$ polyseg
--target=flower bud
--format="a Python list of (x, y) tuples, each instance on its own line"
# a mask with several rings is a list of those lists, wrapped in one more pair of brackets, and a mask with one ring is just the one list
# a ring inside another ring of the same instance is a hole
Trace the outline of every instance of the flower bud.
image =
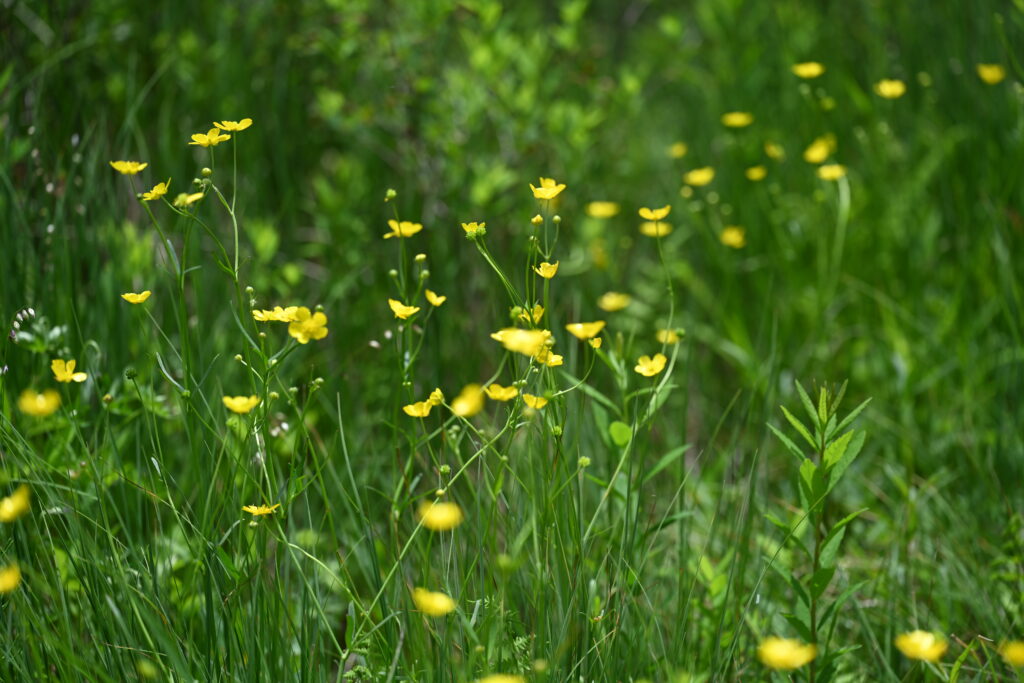
[(536, 214), (531, 220), (531, 224), (536, 225), (534, 226), (539, 225), (543, 223), (543, 218), (540, 214)]
[(125, 369), (124, 374), (125, 378), (129, 381), (133, 381), (137, 376), (137, 370), (133, 367), (129, 367)]
[(556, 225), (561, 223), (561, 219), (560, 215), (554, 215), (552, 219), (552, 220)]
[(420, 263), (425, 262), (427, 258), (426, 254), (422, 253), (417, 253), (414, 258), (415, 262)]

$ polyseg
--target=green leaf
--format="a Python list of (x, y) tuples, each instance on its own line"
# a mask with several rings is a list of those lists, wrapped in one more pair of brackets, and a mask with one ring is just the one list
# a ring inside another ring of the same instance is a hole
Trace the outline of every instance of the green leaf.
[(819, 558), (820, 564), (824, 567), (829, 567), (833, 565), (840, 545), (845, 534), (846, 528), (842, 527), (836, 531), (834, 535), (830, 534), (828, 538), (822, 546)]
[(815, 441), (806, 427), (783, 406), (780, 406), (785, 417), (796, 430), (805, 440), (809, 444), (812, 449), (816, 449), (818, 445)]
[(816, 571), (810, 578), (808, 586), (812, 598), (816, 600), (824, 593), (831, 581), (837, 569), (833, 566), (825, 566)]
[(845, 590), (832, 602), (828, 605), (822, 613), (822, 618), (820, 622), (821, 630), (824, 632), (829, 630), (829, 621), (837, 618), (840, 610), (847, 600), (857, 591), (869, 582), (865, 581), (850, 586)]
[(949, 680), (948, 678), (949, 683), (956, 683), (959, 677), (960, 671), (964, 663), (972, 654), (977, 645), (977, 641), (972, 640), (958, 657), (951, 670)]
[(807, 393), (799, 382), (796, 382), (796, 386), (802, 403), (810, 418), (815, 423), (816, 429), (818, 426), (818, 416), (813, 404)]
[(626, 423), (619, 421), (615, 421), (610, 424), (608, 429), (610, 437), (615, 444), (620, 447), (626, 447), (632, 438), (632, 428)]
[(782, 442), (786, 447), (797, 459), (802, 461), (805, 457), (802, 451), (783, 433), (778, 429), (769, 423), (767, 426)]
[(824, 462), (826, 467), (830, 467), (836, 463), (844, 454), (848, 446), (853, 435), (853, 431), (845, 433), (827, 446), (824, 456)]
[(829, 480), (828, 491), (831, 491), (835, 486), (845, 471), (857, 456), (863, 446), (867, 432), (861, 431), (855, 433), (843, 453), (832, 466), (829, 471)]
[(809, 625), (809, 614), (806, 607), (799, 604), (795, 613), (783, 614), (784, 617), (805, 642), (814, 642)]
[(680, 457), (687, 450), (691, 448), (691, 444), (686, 444), (671, 450), (659, 459), (659, 461), (646, 474), (643, 479), (643, 483), (647, 483), (656, 475)]
[(836, 431), (841, 431), (851, 424), (855, 420), (871, 401), (873, 399), (868, 398), (846, 416), (838, 426), (837, 425)]
[(828, 410), (827, 391), (824, 386), (820, 388), (818, 407), (817, 411), (819, 422), (819, 426), (822, 430), (828, 421)]

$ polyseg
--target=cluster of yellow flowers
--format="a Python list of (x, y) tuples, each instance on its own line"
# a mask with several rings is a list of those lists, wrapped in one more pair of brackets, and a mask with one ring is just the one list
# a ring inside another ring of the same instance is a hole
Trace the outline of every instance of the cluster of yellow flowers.
[[(30, 491), (27, 485), (22, 484), (10, 495), (0, 500), (0, 523), (12, 523), (29, 511), (31, 498)], [(8, 593), (14, 591), (21, 583), (22, 575), (19, 565), (15, 563), (10, 563), (0, 568), (0, 593)]]

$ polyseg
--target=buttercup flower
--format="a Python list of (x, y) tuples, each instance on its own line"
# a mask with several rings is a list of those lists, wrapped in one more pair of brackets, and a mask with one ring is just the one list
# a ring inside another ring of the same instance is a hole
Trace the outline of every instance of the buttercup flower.
[(558, 268), (559, 262), (549, 263), (545, 261), (533, 269), (537, 274), (546, 279), (551, 279), (556, 275)]
[(646, 221), (640, 224), (640, 233), (649, 237), (661, 237), (666, 236), (671, 233), (673, 229), (671, 224), (665, 222), (655, 221)]
[(67, 361), (60, 359), (55, 359), (51, 361), (51, 369), (57, 381), (65, 383), (76, 382), (81, 383), (87, 379), (87, 374), (83, 372), (74, 372), (76, 365), (76, 361), (72, 359)]
[(903, 81), (896, 79), (884, 79), (877, 82), (874, 87), (875, 92), (880, 96), (887, 99), (895, 99), (900, 97), (906, 92), (906, 87)]
[(441, 405), (444, 400), (444, 395), (440, 388), (435, 388), (431, 393), (428, 398), (428, 402), (434, 405)]
[(529, 184), (535, 198), (545, 200), (553, 199), (557, 196), (566, 188), (565, 184), (557, 183), (554, 179), (541, 177), (539, 180), (541, 187), (535, 187), (531, 184)]
[(518, 318), (526, 323), (539, 324), (540, 321), (544, 314), (545, 309), (539, 304), (535, 304), (532, 310), (528, 309), (524, 309), (519, 315)]
[(564, 360), (563, 356), (554, 353), (547, 347), (545, 347), (534, 357), (536, 361), (545, 365), (548, 367), (555, 367), (563, 365)]
[(431, 617), (441, 617), (446, 615), (455, 610), (456, 604), (449, 596), (441, 592), (434, 592), (418, 587), (414, 589), (412, 597), (415, 605), (418, 610)]
[(611, 291), (601, 296), (597, 303), (598, 307), (607, 312), (613, 312), (621, 310), (627, 307), (631, 302), (631, 296), (627, 294)]
[(420, 307), (408, 306), (397, 300), (388, 298), (388, 303), (396, 318), (405, 320), (419, 311)]
[(590, 346), (595, 349), (599, 349), (602, 345), (602, 338), (599, 337), (588, 340)]
[(548, 399), (530, 394), (523, 393), (522, 397), (525, 404), (531, 408), (539, 410), (546, 406), (548, 402)]
[(198, 145), (204, 147), (209, 147), (218, 145), (219, 143), (230, 139), (230, 135), (223, 134), (217, 127), (211, 129), (205, 134), (198, 133), (191, 136), (192, 141), (187, 144), (192, 145)]
[(278, 508), (280, 507), (280, 503), (277, 503), (271, 506), (264, 505), (258, 505), (260, 506), (252, 505), (243, 506), (242, 510), (249, 513), (254, 516), (261, 516), (271, 514)]
[(817, 653), (816, 646), (812, 644), (805, 644), (797, 640), (774, 637), (769, 637), (762, 641), (758, 648), (758, 657), (763, 664), (769, 668), (777, 670), (794, 670), (804, 666), (809, 663), (815, 658)]
[(1007, 664), (1014, 667), (1024, 667), (1024, 641), (1009, 641), (1001, 645), (999, 649), (999, 653)]
[(764, 142), (764, 150), (766, 155), (773, 160), (780, 160), (785, 158), (785, 150), (780, 144), (769, 141)]
[(22, 484), (9, 496), (0, 499), (0, 523), (9, 523), (15, 521), (26, 513), (30, 508), (30, 503), (31, 495), (28, 485)]
[(190, 206), (204, 197), (204, 193), (200, 192), (195, 193), (181, 193), (177, 195), (173, 203), (174, 206), (178, 208), (184, 208)]
[(479, 413), (483, 409), (485, 400), (485, 395), (483, 390), (479, 384), (468, 384), (461, 391), (451, 402), (451, 410), (454, 415), (465, 418), (471, 417)]
[(659, 329), (655, 336), (658, 342), (664, 344), (674, 344), (680, 342), (680, 336), (675, 330), (669, 329)]
[(668, 149), (668, 153), (671, 158), (676, 159), (684, 157), (688, 151), (688, 147), (685, 143), (680, 141), (672, 144)]
[(806, 162), (814, 164), (819, 164), (825, 160), (835, 149), (836, 144), (834, 136), (827, 135), (815, 139), (807, 148), (804, 152), (803, 157)]
[(585, 210), (588, 216), (603, 219), (613, 217), (619, 213), (620, 207), (618, 203), (609, 201), (592, 201), (586, 205)]
[(817, 170), (817, 174), (820, 179), (832, 181), (840, 179), (846, 175), (846, 167), (840, 164), (827, 164), (820, 166)]
[(549, 332), (545, 330), (527, 330), (516, 328), (505, 328), (491, 334), (491, 338), (501, 343), (506, 349), (532, 357), (537, 356), (542, 350), (546, 348), (551, 337)]
[(640, 217), (648, 221), (660, 221), (668, 216), (671, 210), (671, 205), (666, 205), (660, 208), (654, 209), (646, 207), (640, 208), (638, 212)]
[(21, 573), (18, 564), (12, 564), (0, 570), (0, 593), (7, 593), (11, 592), (17, 588), (21, 581)]
[(294, 314), (294, 320), (289, 323), (288, 333), (301, 344), (306, 344), (311, 340), (320, 340), (327, 336), (328, 332), (327, 324), (328, 320), (325, 314), (321, 312), (311, 313), (310, 309), (304, 306), (297, 308)]
[(492, 674), (479, 679), (474, 683), (526, 683), (526, 679), (522, 676), (517, 675), (499, 674)]
[(646, 377), (652, 377), (660, 373), (665, 367), (667, 360), (666, 356), (661, 353), (657, 353), (652, 357), (643, 354), (638, 360), (634, 370), (638, 373)]
[(140, 293), (123, 293), (120, 297), (129, 303), (134, 304), (139, 304), (145, 302), (151, 295), (151, 290), (145, 290)]
[(19, 410), (23, 413), (35, 417), (46, 417), (57, 411), (61, 403), (61, 399), (59, 393), (52, 389), (48, 389), (41, 393), (38, 393), (31, 389), (27, 389), (20, 394), (18, 401)]
[(245, 130), (252, 125), (252, 118), (244, 118), (239, 121), (228, 121), (214, 122), (214, 126), (219, 129), (225, 131), (231, 131), (233, 132)]
[(462, 509), (454, 502), (425, 501), (418, 507), (418, 516), (423, 526), (433, 531), (448, 531), (460, 525), (464, 519)]
[(126, 175), (135, 175), (148, 166), (148, 162), (126, 161), (120, 160), (118, 161), (110, 161), (110, 166), (120, 173)]
[(1006, 74), (1004, 68), (998, 64), (982, 64), (980, 63), (976, 65), (977, 73), (980, 79), (987, 84), (991, 85), (995, 85), (1004, 80)]
[(948, 644), (941, 635), (921, 630), (916, 630), (911, 632), (900, 634), (894, 641), (897, 648), (907, 657), (911, 659), (937, 662), (947, 650)]
[(791, 68), (793, 73), (800, 78), (809, 79), (817, 78), (825, 72), (825, 68), (821, 63), (815, 62), (804, 62), (793, 65)]
[(274, 309), (269, 310), (265, 309), (259, 310), (255, 308), (252, 312), (254, 320), (263, 322), (267, 321), (288, 322), (293, 322), (298, 320), (298, 306), (291, 306), (284, 308), (275, 305)]
[(237, 414), (245, 414), (250, 412), (254, 407), (260, 403), (260, 399), (253, 394), (252, 396), (224, 396), (222, 400), (225, 407)]
[(518, 389), (514, 386), (503, 387), (501, 384), (491, 383), (485, 390), (486, 396), (492, 400), (501, 401), (508, 401), (514, 399), (519, 393)]
[(698, 187), (707, 185), (712, 181), (715, 175), (715, 170), (711, 167), (701, 167), (687, 172), (683, 177), (683, 182), (688, 185)]
[(403, 411), (408, 415), (412, 417), (423, 418), (427, 417), (432, 409), (433, 405), (430, 401), (421, 401), (403, 406)]
[(387, 222), (392, 231), (383, 235), (385, 239), (396, 237), (402, 238), (409, 237), (421, 231), (423, 228), (422, 224), (409, 221), (399, 221), (391, 219)]
[(584, 323), (572, 323), (566, 325), (566, 330), (579, 339), (584, 340), (590, 339), (597, 336), (605, 328), (606, 322), (601, 320), (597, 321)]
[(159, 199), (166, 195), (168, 191), (171, 179), (165, 182), (159, 183), (153, 187), (150, 191), (142, 193), (142, 197), (144, 201), (151, 201)]
[(726, 226), (720, 235), (720, 242), (724, 245), (736, 249), (741, 249), (746, 245), (745, 234), (745, 230), (739, 226)]
[(469, 223), (460, 223), (468, 238), (472, 238), (484, 235), (486, 234), (486, 222), (479, 222), (474, 221)]
[(767, 173), (765, 166), (761, 165), (750, 167), (745, 170), (745, 175), (748, 180), (756, 182), (762, 180), (766, 177)]
[(753, 123), (754, 119), (753, 115), (747, 112), (729, 112), (721, 116), (721, 123), (727, 127), (739, 128), (748, 126)]
[(446, 300), (446, 296), (439, 295), (429, 289), (425, 289), (425, 294), (426, 298), (431, 305), (435, 307), (440, 307)]

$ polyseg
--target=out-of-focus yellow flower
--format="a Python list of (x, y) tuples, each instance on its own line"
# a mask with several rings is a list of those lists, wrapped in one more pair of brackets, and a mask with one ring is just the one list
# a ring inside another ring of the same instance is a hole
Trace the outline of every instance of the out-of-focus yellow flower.
[(529, 184), (535, 198), (545, 200), (553, 199), (557, 196), (566, 188), (565, 184), (557, 183), (554, 179), (541, 177), (539, 180), (540, 187), (535, 187), (531, 184)]
[(649, 237), (661, 237), (666, 236), (672, 232), (673, 228), (671, 224), (665, 222), (655, 221), (645, 221), (640, 224), (639, 229), (642, 234)]
[(181, 193), (177, 195), (173, 203), (174, 206), (178, 208), (182, 208), (190, 206), (204, 197), (204, 193), (200, 192), (195, 193)]
[(820, 179), (831, 181), (838, 180), (846, 175), (846, 166), (839, 164), (827, 164), (820, 166), (817, 170), (817, 174)]
[(476, 680), (476, 683), (526, 683), (525, 677), (517, 675), (501, 674), (492, 674)]
[(479, 222), (474, 221), (469, 223), (461, 223), (461, 225), (466, 234), (466, 236), (471, 238), (484, 235), (486, 234), (486, 222)]
[(0, 570), (0, 593), (8, 593), (13, 591), (20, 585), (21, 579), (20, 567), (16, 564), (12, 564)]
[(646, 355), (642, 355), (638, 360), (634, 370), (638, 373), (646, 377), (652, 377), (660, 373), (665, 367), (667, 360), (666, 356), (661, 353), (656, 353), (653, 357)]
[(159, 199), (165, 196), (168, 191), (171, 180), (170, 178), (165, 182), (159, 183), (153, 187), (150, 191), (142, 193), (142, 197), (144, 201), (151, 201)]
[(554, 264), (544, 261), (533, 269), (537, 274), (546, 279), (551, 279), (556, 275), (559, 263), (557, 260)]
[(937, 662), (947, 650), (948, 645), (945, 639), (941, 635), (921, 630), (917, 630), (901, 634), (895, 638), (895, 645), (905, 656), (911, 659)]
[(698, 187), (708, 185), (714, 179), (715, 173), (713, 167), (701, 167), (690, 171), (684, 174), (683, 178), (683, 182), (688, 185)]
[(291, 306), (284, 308), (280, 306), (276, 306), (270, 310), (266, 309), (260, 310), (254, 309), (252, 312), (254, 320), (264, 322), (264, 321), (293, 322), (298, 320), (298, 306)]
[(491, 338), (499, 342), (508, 350), (533, 357), (547, 347), (551, 337), (550, 332), (545, 330), (527, 330), (516, 328), (505, 328), (491, 334)]
[(767, 174), (767, 170), (765, 166), (761, 165), (755, 165), (757, 166), (750, 167), (745, 170), (745, 175), (748, 180), (755, 182), (763, 180)]
[(123, 293), (120, 297), (129, 303), (134, 304), (139, 304), (145, 302), (151, 295), (151, 290), (145, 290), (140, 293)]
[(421, 231), (423, 228), (422, 224), (409, 221), (399, 221), (391, 219), (387, 222), (392, 231), (383, 235), (385, 239), (396, 237), (401, 238), (409, 237)]
[(29, 487), (26, 484), (22, 484), (9, 496), (0, 499), (0, 522), (5, 523), (9, 523), (15, 521), (29, 511), (31, 495)]
[(785, 151), (781, 144), (770, 141), (766, 141), (764, 144), (764, 150), (766, 155), (773, 160), (781, 160), (785, 158)]
[(276, 509), (280, 507), (280, 503), (276, 503), (275, 505), (269, 506), (262, 504), (258, 506), (252, 505), (243, 506), (242, 510), (254, 516), (260, 516), (272, 514)]
[(125, 175), (135, 175), (148, 166), (148, 162), (128, 161), (121, 160), (117, 161), (111, 161), (109, 162), (112, 168), (118, 172)]
[(451, 403), (451, 409), (453, 414), (460, 417), (466, 418), (474, 416), (483, 410), (485, 399), (485, 394), (480, 385), (475, 383), (466, 385), (455, 398)]
[(260, 399), (254, 395), (249, 396), (224, 396), (222, 400), (225, 407), (237, 414), (247, 414), (260, 403)]
[(18, 404), (19, 410), (23, 413), (35, 417), (46, 417), (57, 411), (60, 406), (61, 402), (60, 394), (52, 389), (45, 390), (40, 394), (31, 389), (27, 389), (19, 395)]
[(537, 214), (532, 217), (530, 221), (532, 225), (537, 226), (544, 222), (543, 216)]
[(533, 358), (538, 362), (550, 367), (557, 367), (563, 365), (564, 360), (563, 356), (552, 352), (549, 347), (545, 347)]
[(752, 114), (748, 112), (729, 112), (721, 115), (721, 123), (727, 127), (736, 128), (740, 128), (752, 125), (754, 118)]
[(668, 151), (669, 156), (674, 159), (684, 158), (688, 151), (688, 147), (684, 142), (678, 141), (669, 146)]
[(532, 310), (528, 309), (524, 309), (519, 315), (518, 318), (528, 323), (539, 324), (542, 317), (543, 317), (545, 310), (540, 304), (536, 304)]
[(976, 65), (977, 73), (980, 79), (987, 84), (991, 85), (995, 85), (1004, 80), (1006, 73), (1004, 67), (998, 64), (986, 64), (980, 63)]
[(658, 342), (664, 344), (674, 344), (679, 343), (680, 339), (681, 339), (678, 333), (672, 329), (659, 329), (656, 333), (655, 337)]
[(797, 640), (774, 637), (769, 637), (761, 642), (757, 650), (758, 657), (762, 663), (769, 668), (777, 670), (794, 670), (804, 666), (812, 661), (816, 657), (817, 651), (816, 646), (812, 644), (805, 644)]
[(608, 291), (599, 298), (597, 303), (598, 307), (607, 312), (615, 312), (624, 309), (631, 303), (632, 299), (630, 295), (613, 291)]
[(221, 130), (235, 132), (244, 130), (251, 126), (253, 122), (251, 118), (244, 118), (239, 121), (228, 121), (214, 122), (214, 126)]
[(812, 79), (821, 76), (825, 71), (825, 67), (821, 63), (815, 62), (802, 62), (792, 66), (792, 72), (798, 77), (806, 79)]
[(438, 294), (429, 289), (425, 289), (425, 294), (426, 298), (431, 305), (435, 307), (439, 307), (446, 301), (447, 297)]
[(720, 242), (724, 245), (736, 249), (741, 249), (746, 245), (745, 234), (745, 230), (739, 226), (726, 226), (720, 235)]
[(667, 217), (671, 210), (671, 205), (666, 205), (660, 208), (654, 209), (643, 207), (639, 209), (638, 213), (640, 217), (648, 221), (660, 221)]
[(223, 134), (217, 127), (207, 130), (209, 131), (205, 134), (198, 133), (191, 136), (192, 141), (187, 144), (192, 145), (198, 145), (204, 147), (208, 147), (215, 146), (222, 142), (226, 141), (230, 139), (230, 135)]
[(895, 99), (900, 97), (906, 92), (906, 85), (902, 80), (894, 79), (883, 79), (874, 84), (874, 90), (877, 95), (887, 99)]
[(435, 388), (428, 397), (428, 401), (434, 405), (439, 405), (443, 403), (445, 397), (443, 393), (440, 388)]
[(428, 416), (434, 404), (430, 400), (417, 402), (403, 406), (403, 411), (411, 417), (424, 418)]
[(519, 390), (514, 386), (503, 387), (502, 385), (495, 383), (491, 383), (485, 390), (487, 397), (496, 401), (508, 401), (513, 399), (519, 394)]
[(603, 219), (610, 218), (618, 214), (620, 210), (620, 206), (618, 203), (609, 201), (592, 201), (586, 205), (585, 210), (588, 216), (595, 218)]
[(602, 319), (601, 321), (572, 323), (566, 325), (566, 330), (579, 339), (584, 340), (590, 339), (597, 336), (604, 328), (606, 324)]
[(1014, 667), (1024, 667), (1024, 641), (1010, 641), (1002, 644), (999, 649), (999, 653), (1007, 664)]
[(327, 336), (328, 332), (327, 324), (328, 320), (326, 315), (321, 312), (312, 313), (308, 307), (303, 306), (297, 308), (294, 314), (294, 320), (289, 323), (288, 333), (301, 344), (306, 344), (311, 340), (320, 340)]
[(396, 318), (404, 320), (417, 313), (420, 309), (419, 307), (405, 305), (401, 302), (397, 300), (388, 298), (388, 303)]
[(425, 614), (432, 617), (443, 617), (456, 609), (456, 603), (447, 594), (440, 592), (433, 592), (423, 588), (416, 587), (413, 592), (412, 598), (416, 608)]
[(836, 142), (834, 136), (829, 135), (816, 138), (804, 151), (803, 157), (806, 162), (814, 164), (820, 164), (836, 149)]
[(76, 382), (81, 383), (87, 379), (87, 374), (83, 372), (74, 372), (76, 365), (76, 361), (72, 359), (67, 361), (60, 359), (55, 359), (51, 361), (51, 369), (57, 381), (64, 383)]
[(449, 531), (462, 523), (464, 516), (460, 506), (453, 502), (429, 501), (423, 501), (418, 509), (418, 516), (423, 526), (433, 531)]
[(599, 337), (588, 340), (590, 346), (595, 349), (599, 349), (602, 345), (602, 338)]
[(525, 404), (531, 408), (539, 410), (546, 406), (548, 402), (548, 399), (530, 394), (523, 393), (522, 397)]

